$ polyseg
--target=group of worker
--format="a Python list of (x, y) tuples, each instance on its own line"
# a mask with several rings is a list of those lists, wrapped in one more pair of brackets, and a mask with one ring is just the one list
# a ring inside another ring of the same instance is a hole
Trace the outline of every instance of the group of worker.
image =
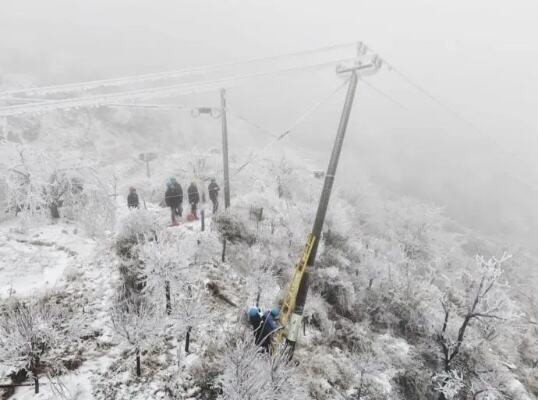
[[(182, 217), (183, 211), (183, 191), (181, 186), (173, 176), (166, 181), (166, 189), (164, 199), (166, 206), (171, 209), (171, 217), (173, 225), (177, 225), (177, 216)], [(187, 195), (189, 203), (191, 207), (189, 219), (198, 219), (198, 204), (200, 201), (200, 196), (196, 182), (191, 182), (187, 190)], [(208, 194), (213, 206), (213, 214), (217, 212), (219, 204), (218, 199), (220, 188), (213, 177), (208, 186)], [(129, 208), (139, 208), (139, 198), (135, 188), (130, 186), (127, 198), (127, 204)]]
[(280, 313), (278, 306), (264, 313), (257, 307), (251, 307), (248, 312), (248, 318), (253, 330), (256, 345), (260, 346), (265, 351), (270, 353), (271, 350), (272, 335), (279, 329), (277, 323)]

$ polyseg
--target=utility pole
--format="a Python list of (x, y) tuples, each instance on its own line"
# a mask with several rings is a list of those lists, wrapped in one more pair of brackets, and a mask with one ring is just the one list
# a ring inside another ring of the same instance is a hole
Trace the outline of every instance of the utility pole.
[(149, 163), (157, 158), (157, 153), (147, 152), (146, 153), (142, 153), (138, 156), (140, 160), (145, 162), (146, 166), (146, 172), (147, 178), (151, 178), (150, 169), (150, 165)]
[(229, 174), (228, 145), (227, 123), (226, 114), (226, 106), (225, 89), (221, 89), (220, 93), (221, 99), (221, 110), (222, 132), (222, 146), (223, 160), (224, 182), (224, 191), (225, 209), (229, 208), (230, 204), (230, 197)]
[(357, 70), (363, 68), (359, 66), (341, 72), (351, 72), (349, 84), (346, 97), (331, 156), (327, 170), (314, 224), (312, 231), (312, 236), (314, 241), (312, 249), (308, 258), (307, 264), (301, 280), (297, 294), (294, 312), (291, 317), (288, 333), (287, 342), (291, 350), (290, 355), (292, 357), (299, 330), (301, 325), (304, 308), (309, 287), (309, 268), (313, 267), (315, 262), (317, 251), (320, 241), (323, 226), (332, 189), (342, 147), (358, 81)]
[(5, 116), (0, 120), (1, 122), (1, 133), (0, 138), (5, 138), (6, 140), (8, 135), (7, 132), (7, 126), (8, 128), (7, 120), (7, 116)]

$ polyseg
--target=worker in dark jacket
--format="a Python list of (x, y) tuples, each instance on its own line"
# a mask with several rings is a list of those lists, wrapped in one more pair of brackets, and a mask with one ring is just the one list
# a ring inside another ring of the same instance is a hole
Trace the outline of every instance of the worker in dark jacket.
[(268, 311), (261, 316), (258, 307), (251, 307), (248, 313), (250, 323), (253, 329), (255, 338), (255, 343), (263, 348), (265, 352), (270, 352), (270, 347), (272, 335), (278, 330), (278, 325), (276, 321), (278, 318), (280, 313), (278, 308), (274, 308), (270, 311)]
[(208, 186), (208, 191), (210, 199), (213, 205), (213, 214), (217, 212), (219, 203), (218, 202), (218, 197), (220, 189), (219, 185), (216, 182), (214, 178), (212, 178), (210, 183)]
[(130, 187), (129, 189), (129, 193), (127, 197), (127, 200), (128, 208), (139, 208), (139, 198), (135, 188), (134, 187)]
[(165, 204), (171, 208), (172, 224), (177, 226), (176, 216), (182, 216), (183, 192), (181, 186), (174, 178), (170, 178), (167, 182), (167, 188), (165, 194)]
[(197, 212), (197, 206), (200, 200), (198, 189), (195, 183), (193, 181), (188, 188), (188, 197), (189, 203), (191, 206), (191, 212), (195, 219), (198, 219)]
[(248, 312), (248, 318), (254, 333), (257, 342), (258, 333), (261, 331), (262, 317), (260, 310), (256, 307), (251, 307)]

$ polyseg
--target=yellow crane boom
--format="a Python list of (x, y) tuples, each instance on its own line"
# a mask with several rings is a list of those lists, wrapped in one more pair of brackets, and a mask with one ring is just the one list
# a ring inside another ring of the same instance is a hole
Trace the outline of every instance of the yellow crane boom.
[(313, 234), (309, 234), (301, 257), (295, 268), (282, 302), (280, 317), (280, 323), (283, 327), (274, 335), (277, 342), (281, 343), (286, 339), (296, 341), (297, 336), (301, 319), (299, 315), (294, 314), (297, 295), (303, 276), (307, 266), (307, 262), (312, 251), (315, 241), (315, 237)]

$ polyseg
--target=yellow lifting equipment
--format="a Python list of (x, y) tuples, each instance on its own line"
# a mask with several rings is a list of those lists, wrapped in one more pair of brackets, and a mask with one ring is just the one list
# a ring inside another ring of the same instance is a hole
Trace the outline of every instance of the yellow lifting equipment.
[(287, 289), (282, 302), (280, 316), (280, 324), (282, 325), (282, 329), (275, 333), (275, 338), (277, 342), (282, 343), (286, 338), (292, 341), (296, 341), (298, 332), (299, 331), (301, 318), (298, 314), (294, 314), (296, 303), (297, 294), (307, 266), (307, 263), (315, 243), (315, 237), (313, 234), (309, 234), (301, 257), (299, 261), (295, 266), (294, 272)]

